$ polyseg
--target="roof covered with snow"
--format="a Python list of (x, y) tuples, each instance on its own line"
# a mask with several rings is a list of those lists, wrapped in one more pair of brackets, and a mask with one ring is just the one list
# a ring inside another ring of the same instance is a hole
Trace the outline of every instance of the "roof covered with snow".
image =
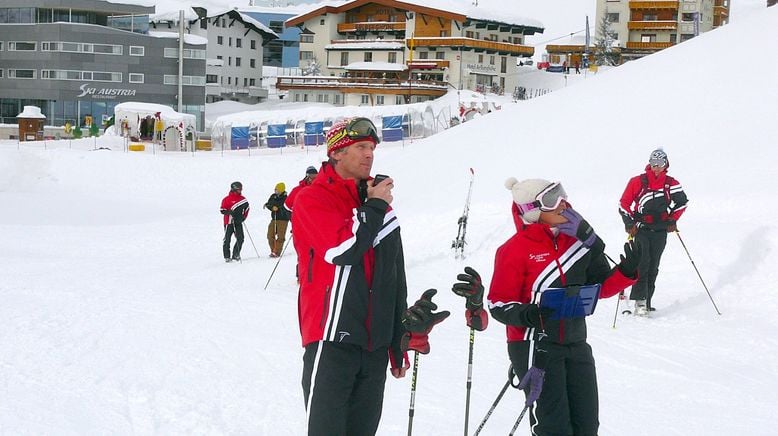
[(403, 71), (407, 69), (405, 65), (400, 64), (396, 63), (382, 62), (354, 62), (356, 63), (351, 63), (344, 67), (344, 69), (353, 71), (357, 70), (364, 71)]
[(334, 49), (349, 50), (357, 50), (361, 49), (370, 50), (402, 50), (404, 47), (404, 42), (386, 42), (372, 41), (370, 42), (353, 42), (329, 44), (324, 47), (328, 50)]
[(41, 113), (41, 109), (36, 106), (24, 106), (23, 112), (18, 115), (17, 114), (17, 118), (25, 118), (44, 119), (47, 117)]
[(117, 119), (120, 118), (122, 113), (134, 113), (145, 116), (160, 113), (161, 118), (165, 120), (185, 120), (193, 125), (196, 119), (194, 115), (185, 113), (180, 113), (165, 105), (141, 102), (125, 102), (115, 106), (114, 111), (117, 115)]

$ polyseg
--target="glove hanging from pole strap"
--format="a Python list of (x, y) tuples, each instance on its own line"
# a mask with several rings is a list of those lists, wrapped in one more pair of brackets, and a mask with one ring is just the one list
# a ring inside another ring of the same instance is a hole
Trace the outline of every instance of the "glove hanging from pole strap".
[(431, 301), (433, 296), (437, 293), (437, 289), (428, 289), (414, 305), (410, 307), (403, 313), (401, 321), (406, 331), (401, 340), (401, 351), (413, 350), (423, 354), (428, 354), (430, 351), (430, 346), (428, 340), (428, 335), (434, 326), (444, 320), (450, 315), (450, 311), (441, 311), (436, 313), (432, 312), (438, 309), (437, 305)]

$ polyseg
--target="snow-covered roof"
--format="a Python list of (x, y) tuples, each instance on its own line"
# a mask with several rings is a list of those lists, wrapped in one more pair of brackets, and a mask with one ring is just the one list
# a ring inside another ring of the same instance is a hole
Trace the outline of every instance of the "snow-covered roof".
[(27, 118), (44, 119), (47, 117), (41, 113), (41, 109), (36, 106), (24, 106), (23, 112), (18, 115), (17, 114), (17, 118)]
[[(184, 41), (186, 44), (197, 45), (207, 45), (208, 41), (207, 38), (201, 36), (190, 34), (184, 34)], [(160, 38), (166, 38), (177, 39), (179, 35), (177, 32), (150, 31), (149, 31), (149, 36)]]
[(232, 13), (237, 14), (244, 23), (251, 25), (257, 28), (258, 30), (269, 34), (278, 37), (278, 34), (265, 25), (259, 21), (244, 13), (236, 9), (228, 9), (213, 14), (209, 13), (208, 18), (215, 18), (227, 14)]
[(363, 71), (367, 70), (372, 71), (403, 71), (407, 69), (406, 65), (401, 64), (385, 62), (354, 62), (356, 63), (351, 63), (344, 67), (344, 69), (349, 70), (359, 70)]
[[(194, 125), (196, 118), (194, 115), (185, 113), (180, 113), (165, 105), (151, 103), (137, 102), (125, 102), (115, 106), (114, 111), (117, 115), (123, 112), (135, 113), (141, 115), (153, 115), (159, 112), (162, 119), (166, 120), (185, 121)], [(120, 119), (120, 115), (116, 117)]]
[(353, 42), (329, 44), (324, 47), (328, 50), (334, 49), (351, 50), (365, 49), (380, 50), (402, 50), (404, 47), (404, 42), (384, 42), (373, 41), (369, 42)]
[[(150, 16), (150, 22), (173, 22), (177, 23), (179, 18), (179, 10), (169, 11), (160, 13), (156, 13)], [(185, 20), (192, 21), (198, 18), (197, 14), (196, 14), (192, 8), (188, 7), (183, 9), (184, 13)]]

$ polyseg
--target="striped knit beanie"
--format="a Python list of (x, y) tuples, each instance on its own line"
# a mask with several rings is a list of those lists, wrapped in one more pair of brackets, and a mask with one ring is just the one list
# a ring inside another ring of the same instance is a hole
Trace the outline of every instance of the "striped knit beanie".
[(366, 140), (373, 142), (372, 138), (356, 140), (353, 139), (348, 136), (345, 131), (351, 119), (345, 119), (333, 124), (326, 136), (327, 144), (327, 155), (330, 156), (332, 152), (349, 146), (359, 141)]

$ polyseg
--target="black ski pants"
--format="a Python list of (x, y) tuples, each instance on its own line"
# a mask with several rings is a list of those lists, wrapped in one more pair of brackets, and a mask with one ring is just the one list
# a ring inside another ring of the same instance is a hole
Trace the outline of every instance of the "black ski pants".
[(384, 347), (371, 352), (356, 345), (320, 341), (306, 345), (303, 360), (303, 369), (302, 384), (307, 413), (307, 436), (367, 436), (376, 434), (381, 415), (388, 360), (388, 350)]
[[(598, 409), (598, 394), (595, 364), (591, 348), (587, 342), (579, 342), (574, 344), (561, 345), (550, 343), (543, 345), (548, 354), (542, 391), (538, 401), (529, 409), (531, 434), (535, 436), (596, 436), (599, 428)], [(531, 363), (529, 359), (529, 347), (535, 341), (518, 341), (508, 343), (508, 353), (515, 372), (519, 378), (523, 377)], [(525, 406), (522, 400), (520, 407)]]
[(651, 301), (654, 294), (656, 281), (658, 274), (660, 261), (666, 245), (667, 237), (667, 232), (664, 230), (654, 231), (646, 229), (640, 229), (635, 237), (641, 248), (641, 260), (638, 268), (639, 276), (638, 281), (631, 287), (630, 300), (647, 300), (647, 306), (652, 307)]
[[(236, 259), (240, 258), (241, 249), (244, 239), (244, 232), (242, 223), (239, 224), (231, 223), (225, 226), (225, 233), (223, 243), (223, 254), (225, 259), (230, 258)], [(232, 253), (232, 257), (230, 254), (230, 244), (233, 233), (234, 233), (236, 241)]]

